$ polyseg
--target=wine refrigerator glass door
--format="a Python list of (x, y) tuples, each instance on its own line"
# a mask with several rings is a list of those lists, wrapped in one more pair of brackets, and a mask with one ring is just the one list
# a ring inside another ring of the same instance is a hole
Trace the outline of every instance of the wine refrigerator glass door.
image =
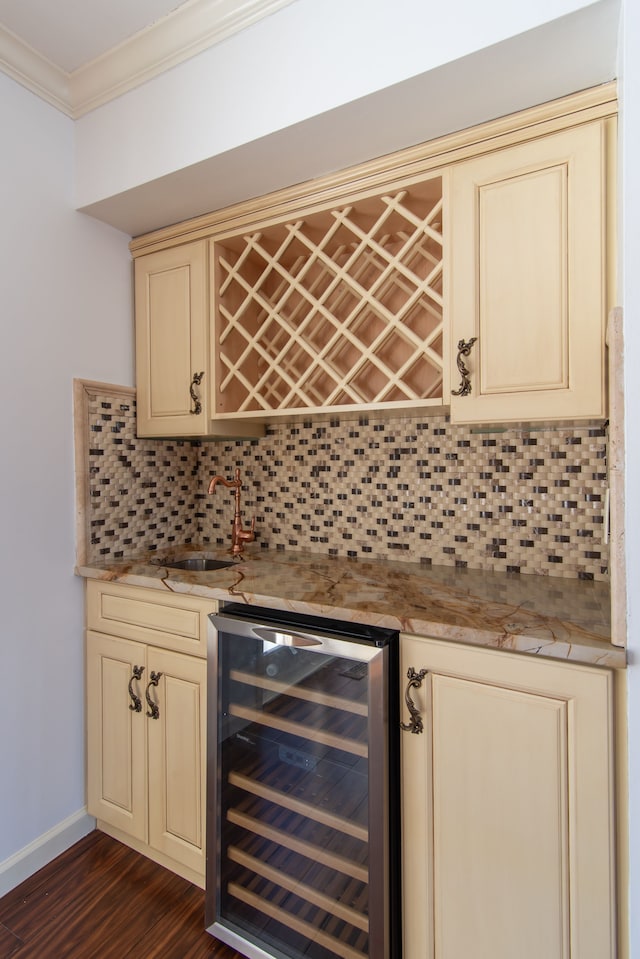
[(211, 933), (251, 959), (389, 959), (389, 865), (388, 645), (378, 646), (292, 628), (224, 620), (222, 615), (211, 619), (216, 624), (210, 681), (217, 709), (208, 733), (216, 754), (210, 763), (208, 787), (209, 845), (207, 892), (207, 925)]

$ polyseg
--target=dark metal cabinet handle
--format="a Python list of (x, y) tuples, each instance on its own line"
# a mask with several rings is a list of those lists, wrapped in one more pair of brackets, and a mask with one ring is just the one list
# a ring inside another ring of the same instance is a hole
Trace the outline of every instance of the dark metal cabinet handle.
[(428, 669), (423, 669), (417, 673), (413, 667), (409, 667), (407, 674), (408, 681), (405, 693), (405, 702), (409, 711), (410, 718), (408, 723), (400, 722), (401, 729), (416, 734), (422, 733), (424, 729), (423, 721), (419, 711), (415, 705), (410, 694), (410, 690), (419, 688), (428, 673)]
[(192, 414), (197, 415), (202, 412), (202, 404), (196, 392), (195, 387), (200, 385), (204, 376), (204, 371), (198, 373), (194, 373), (190, 386), (190, 394), (193, 405), (189, 412)]
[(140, 680), (144, 671), (145, 666), (140, 666), (134, 665), (132, 668), (132, 675), (128, 684), (128, 690), (131, 701), (129, 705), (129, 709), (136, 712), (141, 712), (142, 710), (141, 698), (133, 692), (132, 684), (134, 680)]
[(150, 718), (155, 720), (159, 719), (159, 706), (150, 698), (149, 691), (151, 686), (156, 687), (158, 686), (159, 681), (163, 674), (160, 672), (151, 671), (150, 676), (150, 680), (146, 687), (145, 694), (146, 701), (149, 707), (146, 714)]
[(473, 345), (477, 341), (477, 337), (472, 337), (469, 341), (459, 340), (458, 344), (457, 365), (459, 371), (461, 375), (461, 384), (459, 389), (451, 391), (453, 396), (467, 396), (471, 394), (472, 390), (469, 371), (464, 363), (463, 358), (469, 356)]

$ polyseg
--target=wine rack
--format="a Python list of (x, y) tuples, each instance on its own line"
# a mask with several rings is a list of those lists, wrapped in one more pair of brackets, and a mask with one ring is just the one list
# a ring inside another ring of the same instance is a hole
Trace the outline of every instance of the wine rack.
[(411, 407), (439, 404), (443, 401), (444, 338), (443, 333), (443, 179), (438, 176), (397, 190), (358, 200), (214, 242), (213, 262), (216, 396), (216, 414), (251, 417), (335, 409), (340, 410), (379, 407)]

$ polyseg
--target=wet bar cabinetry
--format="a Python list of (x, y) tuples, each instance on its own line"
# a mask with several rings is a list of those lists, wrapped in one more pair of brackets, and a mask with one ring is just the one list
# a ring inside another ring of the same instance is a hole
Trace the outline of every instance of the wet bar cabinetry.
[(212, 428), (210, 408), (211, 387), (208, 276), (208, 249), (206, 241), (195, 241), (136, 259), (135, 272), (136, 363), (137, 387), (137, 428), (139, 436), (196, 436), (259, 435), (261, 430), (228, 421), (219, 421)]
[[(587, 959), (615, 958), (613, 734), (612, 671), (480, 649), (414, 636), (401, 636), (401, 676), (423, 731), (402, 734), (403, 922), (405, 959), (458, 959), (462, 956), (490, 956), (494, 959), (563, 959), (569, 955)], [(407, 688), (409, 669), (414, 670), (415, 681)]]
[(452, 349), (461, 345), (468, 377), (461, 376), (451, 395), (451, 414), (454, 421), (473, 422), (606, 416), (604, 346), (605, 321), (608, 311), (606, 238), (608, 129), (606, 123), (591, 123), (479, 157), (451, 168), (451, 319)]
[[(460, 594), (460, 617), (446, 599), (431, 605), (444, 611), (440, 627), (451, 640), (404, 632), (400, 637), (399, 718), (410, 729), (399, 732), (403, 959), (458, 959), (462, 956), (489, 956), (493, 959), (616, 959), (616, 911), (625, 912), (624, 895), (616, 895), (616, 827), (614, 779), (614, 705), (619, 735), (624, 739), (624, 698), (617, 684), (625, 658), (603, 638), (602, 651), (586, 636), (581, 663), (578, 624), (563, 655), (574, 661), (462, 644), (456, 623), (475, 621), (479, 643), (493, 642), (481, 620), (486, 611), (496, 618), (495, 596), (470, 614), (466, 587)], [(193, 575), (180, 572), (160, 586), (155, 565), (149, 571), (150, 587), (87, 579), (88, 807), (100, 828), (190, 880), (204, 886), (206, 689), (208, 613), (216, 611), (216, 599), (230, 599), (228, 578), (211, 585), (212, 599), (188, 594)], [(364, 725), (371, 737), (371, 716), (364, 707), (364, 679), (347, 664), (330, 675), (335, 688), (316, 689), (315, 673), (305, 674), (303, 654), (272, 649), (267, 638), (261, 671), (246, 669), (237, 643), (228, 644), (223, 724), (241, 735), (227, 737), (224, 777), (229, 829), (225, 836), (227, 864), (242, 887), (236, 905), (253, 917), (258, 911), (241, 878), (259, 866), (262, 885), (272, 887), (280, 855), (305, 856), (321, 879), (304, 908), (330, 912), (330, 927), (347, 922), (355, 942), (364, 931), (354, 903), (340, 918), (328, 905), (343, 888), (363, 892), (363, 813), (367, 788), (360, 773), (365, 760)], [(282, 593), (275, 595), (271, 575), (260, 582), (258, 564), (244, 581), (247, 610), (268, 596), (281, 611), (291, 603), (317, 614), (317, 592), (307, 598), (285, 581), (281, 555), (277, 561)], [(537, 626), (542, 649), (547, 625), (573, 622), (557, 612)], [(507, 630), (517, 618), (519, 606), (505, 607), (498, 620)], [(298, 685), (286, 680), (282, 658), (301, 670)], [(145, 581), (145, 566), (125, 566), (123, 574)], [(381, 614), (352, 611), (345, 618), (370, 622)], [(349, 611), (349, 600), (336, 589), (336, 610)], [(331, 817), (321, 820), (311, 802), (319, 798)], [(311, 939), (306, 916), (301, 914), (297, 934)], [(616, 652), (612, 668), (591, 665)], [(322, 763), (310, 769), (310, 753), (322, 753)], [(303, 784), (314, 780), (314, 795), (300, 794)], [(338, 843), (329, 841), (336, 825), (345, 836)], [(624, 849), (624, 808), (620, 809), (620, 842)], [(388, 615), (400, 621), (400, 610), (390, 602)], [(268, 922), (280, 920), (272, 906)], [(625, 882), (623, 855), (619, 882)], [(548, 655), (561, 655), (552, 643)]]
[(204, 886), (205, 862), (206, 651), (207, 614), (215, 610), (215, 601), (164, 593), (149, 589), (87, 581), (87, 776), (88, 808), (101, 829), (199, 885)]
[[(444, 368), (443, 285), (443, 178), (439, 175), (376, 195), (365, 194), (280, 222), (258, 222), (249, 229), (143, 255), (136, 259), (136, 317), (138, 348), (138, 430), (141, 435), (261, 434), (261, 422), (284, 415), (442, 405)], [(210, 353), (205, 358), (193, 346), (204, 342), (199, 316), (208, 283)], [(204, 250), (209, 256), (209, 272), (201, 270)], [(197, 368), (198, 384), (190, 386), (190, 370)], [(202, 402), (189, 400), (190, 387)]]
[(137, 376), (137, 421), (139, 434), (144, 436), (167, 435), (204, 435), (207, 430), (209, 414), (208, 381), (204, 379), (208, 374), (209, 335), (208, 330), (207, 250), (205, 242), (194, 242), (159, 252), (152, 257), (138, 260), (135, 269), (136, 366)]
[(605, 86), (220, 211), (131, 242), (135, 262), (139, 429), (141, 435), (250, 435), (276, 417), (450, 407), (455, 422), (596, 418), (605, 415), (604, 346), (606, 316), (612, 303), (611, 272), (612, 146), (616, 108), (614, 88)]

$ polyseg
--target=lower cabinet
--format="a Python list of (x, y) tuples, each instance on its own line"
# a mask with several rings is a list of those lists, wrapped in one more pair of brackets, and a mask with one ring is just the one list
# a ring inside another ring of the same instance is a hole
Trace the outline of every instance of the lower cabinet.
[(607, 670), (464, 646), (426, 638), (402, 636), (403, 722), (414, 729), (402, 732), (402, 790), (404, 959), (569, 959), (611, 959), (615, 956), (613, 734), (613, 675)]
[[(166, 598), (161, 592), (155, 605), (152, 590), (88, 583), (88, 626), (95, 624), (97, 610), (118, 612), (108, 633), (87, 629), (87, 776), (88, 811), (97, 818), (99, 827), (200, 886), (204, 886), (205, 866), (206, 659), (203, 654), (191, 655), (171, 649), (172, 634), (162, 631), (159, 613), (168, 602), (178, 648), (186, 642), (178, 624), (183, 613), (187, 630), (205, 628), (207, 606), (198, 600)], [(160, 646), (117, 634), (146, 630), (164, 645)]]

